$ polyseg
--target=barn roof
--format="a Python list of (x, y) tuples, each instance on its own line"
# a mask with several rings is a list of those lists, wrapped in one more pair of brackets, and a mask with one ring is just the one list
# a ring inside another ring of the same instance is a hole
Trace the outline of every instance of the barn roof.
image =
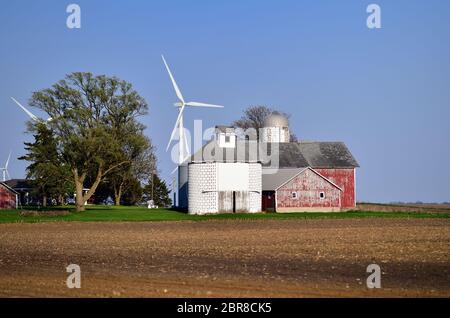
[[(357, 162), (349, 150), (343, 142), (314, 142), (306, 141), (283, 143), (258, 143), (254, 141), (237, 140), (236, 148), (221, 148), (216, 141), (212, 140), (204, 146), (191, 157), (191, 162), (261, 162), (264, 167), (268, 167), (272, 164), (266, 160), (272, 153), (279, 152), (277, 166), (280, 168), (303, 168), (307, 167), (318, 168), (352, 168), (359, 167)], [(260, 144), (261, 149), (258, 149)]]
[(305, 169), (303, 168), (297, 168), (293, 169), (289, 168), (286, 168), (282, 169), (278, 169), (275, 173), (271, 174), (263, 174), (262, 179), (262, 190), (265, 191), (269, 191), (277, 189), (284, 183), (288, 180), (292, 179), (294, 177), (302, 171)]
[(336, 168), (359, 167), (357, 162), (349, 150), (343, 142), (319, 142), (299, 141), (301, 142), (283, 143), (279, 143), (280, 151), (280, 167), (306, 167), (308, 166), (314, 168)]
[(0, 182), (1, 187), (2, 186), (11, 192), (15, 193), (13, 194), (18, 194), (18, 192), (9, 186), (4, 182)]

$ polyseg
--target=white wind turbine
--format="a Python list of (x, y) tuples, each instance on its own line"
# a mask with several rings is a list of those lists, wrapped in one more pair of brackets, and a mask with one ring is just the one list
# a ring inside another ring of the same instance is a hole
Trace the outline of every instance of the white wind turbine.
[(175, 103), (174, 105), (179, 108), (179, 113), (172, 132), (166, 149), (167, 152), (176, 132), (177, 128), (179, 129), (179, 153), (178, 164), (180, 165), (186, 160), (189, 155), (188, 143), (186, 137), (184, 133), (183, 116), (183, 111), (186, 106), (195, 107), (221, 108), (224, 106), (197, 102), (185, 102), (185, 101), (177, 84), (163, 55), (162, 54), (162, 58), (171, 80), (176, 94), (180, 102)]
[(1, 167), (0, 169), (2, 172), (2, 180), (4, 183), (7, 179), (6, 178), (10, 179), (10, 176), (8, 171), (8, 167), (11, 155), (11, 150), (9, 154), (9, 155), (4, 167)]
[(40, 121), (45, 123), (50, 121), (53, 119), (50, 117), (45, 121), (32, 113), (20, 103), (13, 97), (10, 98), (28, 115), (33, 121), (38, 122)]

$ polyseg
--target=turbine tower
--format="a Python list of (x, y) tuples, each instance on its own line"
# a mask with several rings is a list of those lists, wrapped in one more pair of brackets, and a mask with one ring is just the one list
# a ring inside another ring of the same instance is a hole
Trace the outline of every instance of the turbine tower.
[(0, 169), (2, 172), (2, 180), (4, 183), (7, 179), (5, 178), (11, 179), (8, 171), (8, 167), (11, 155), (11, 150), (9, 154), (9, 155), (4, 167), (1, 167)]
[(162, 59), (164, 63), (174, 88), (177, 98), (180, 101), (174, 104), (179, 110), (178, 116), (173, 129), (166, 149), (167, 152), (173, 139), (177, 128), (179, 131), (179, 146), (178, 165), (180, 165), (188, 158), (189, 154), (188, 143), (186, 137), (184, 133), (183, 116), (183, 112), (186, 106), (193, 107), (223, 108), (223, 106), (198, 102), (185, 102), (185, 101), (177, 84), (163, 55), (162, 54)]

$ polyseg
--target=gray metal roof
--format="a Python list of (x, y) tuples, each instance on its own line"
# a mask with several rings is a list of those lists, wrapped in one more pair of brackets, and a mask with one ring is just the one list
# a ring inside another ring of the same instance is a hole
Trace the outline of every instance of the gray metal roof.
[(293, 169), (289, 168), (285, 168), (283, 169), (278, 169), (275, 173), (271, 174), (263, 174), (262, 177), (262, 191), (270, 191), (278, 189), (279, 187), (287, 181), (291, 179), (305, 169), (306, 168), (299, 168)]
[(280, 167), (284, 168), (291, 167), (302, 167), (323, 168), (348, 168), (359, 167), (359, 165), (349, 150), (343, 142), (301, 142), (283, 143), (279, 143), (279, 156)]
[(306, 167), (319, 168), (350, 168), (359, 167), (357, 162), (344, 143), (340, 142), (310, 142), (310, 141), (282, 143), (259, 143), (255, 141), (238, 140), (236, 144), (236, 148), (221, 148), (214, 139), (206, 144), (195, 154), (191, 158), (191, 162), (261, 162), (264, 168), (272, 165), (267, 160), (272, 154), (277, 157), (278, 161), (277, 167), (282, 168), (302, 168)]
[(8, 190), (14, 193), (15, 194), (19, 194), (16, 190), (11, 187), (5, 182), (0, 182), (0, 185), (4, 187)]

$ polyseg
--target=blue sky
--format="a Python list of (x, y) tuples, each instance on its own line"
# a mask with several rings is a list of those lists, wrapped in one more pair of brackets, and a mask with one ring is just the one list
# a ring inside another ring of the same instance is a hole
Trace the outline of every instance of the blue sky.
[[(13, 96), (25, 103), (34, 91), (46, 88), (72, 71), (88, 71), (98, 74), (114, 75), (130, 82), (150, 105), (150, 113), (141, 120), (148, 127), (147, 132), (158, 149), (159, 167), (164, 178), (168, 178), (174, 166), (165, 148), (176, 117), (175, 96), (159, 54), (164, 53), (186, 99), (226, 105), (224, 110), (204, 110), (190, 109), (186, 112), (185, 125), (190, 129), (195, 119), (202, 119), (205, 126), (231, 123), (247, 106), (261, 104), (271, 106), (291, 114), (291, 128), (301, 140), (345, 141), (361, 165), (357, 173), (357, 199), (361, 201), (450, 201), (450, 2), (446, 0), (414, 1), (324, 1), (103, 1), (44, 1), (3, 1), (0, 11), (0, 130), (1, 134), (0, 163), (4, 163), (10, 149), (14, 152), (9, 171), (13, 178), (25, 177), (26, 163), (14, 159), (24, 153), (23, 142), (32, 138), (24, 133), (27, 117), (8, 98)], [(366, 6), (376, 2), (382, 9), (382, 29), (371, 30), (366, 27)], [(81, 29), (67, 29), (66, 24), (66, 6), (75, 2), (81, 6)]]

